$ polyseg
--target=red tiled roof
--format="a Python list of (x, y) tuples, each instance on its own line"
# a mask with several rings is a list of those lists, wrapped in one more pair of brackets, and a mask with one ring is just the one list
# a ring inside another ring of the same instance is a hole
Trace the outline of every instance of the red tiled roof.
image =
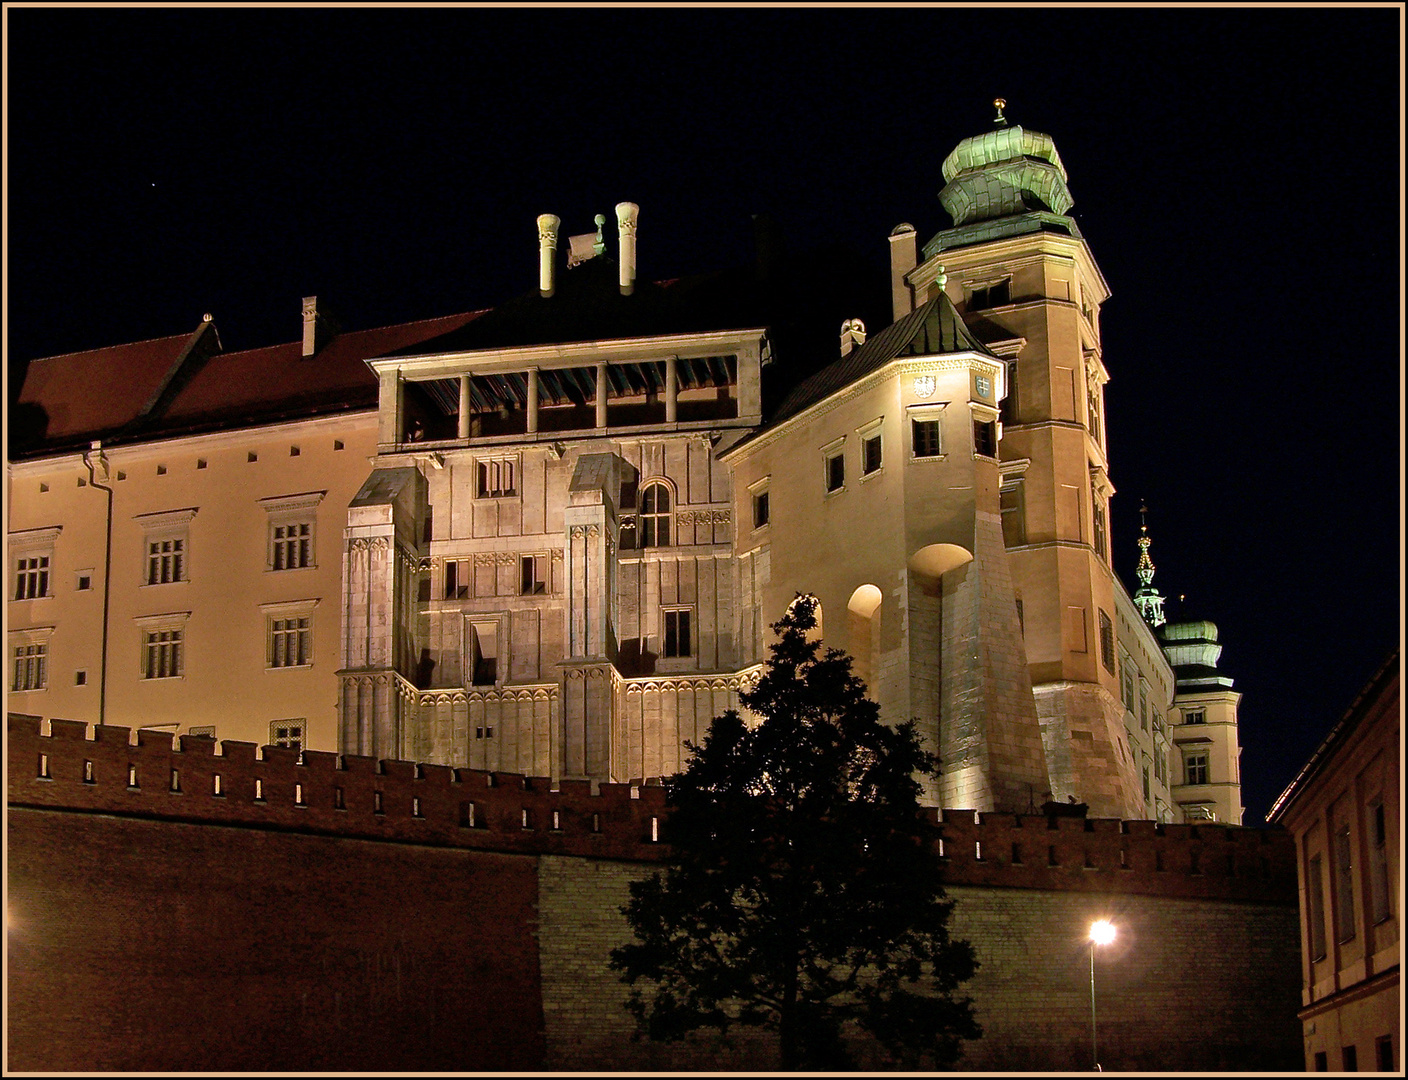
[(118, 428), (134, 420), (155, 392), (191, 338), (191, 333), (105, 348), (38, 359), (30, 362), (18, 401), (22, 405), (40, 405), (49, 415), (45, 441), (61, 441)]
[[(300, 342), (212, 356), (197, 348), (183, 361), (195, 333), (39, 359), (30, 363), (18, 404), (42, 409), (48, 418), (41, 437), (23, 449), (32, 452), (78, 444), (92, 437), (144, 438), (375, 405), (376, 379), (364, 361), (451, 333), (483, 314), (471, 312), (338, 335), (313, 357), (303, 358)], [(144, 419), (143, 412), (156, 400), (166, 403)]]
[(313, 357), (303, 358), (300, 342), (213, 356), (182, 388), (164, 414), (172, 424), (206, 418), (249, 416), (271, 412), (282, 413), (337, 403), (348, 405), (370, 404), (376, 400), (376, 378), (364, 361), (438, 336), (465, 325), (482, 313), (475, 312), (338, 335)]

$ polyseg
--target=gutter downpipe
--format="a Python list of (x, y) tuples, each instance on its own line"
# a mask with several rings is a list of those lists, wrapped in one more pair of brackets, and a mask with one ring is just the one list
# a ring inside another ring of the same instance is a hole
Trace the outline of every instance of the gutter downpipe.
[(105, 492), (107, 497), (102, 631), (100, 673), (100, 696), (98, 724), (105, 724), (105, 709), (109, 619), (111, 556), (111, 539), (113, 516), (113, 489), (97, 481), (92, 457), (96, 451), (105, 481), (108, 477), (107, 459), (102, 452), (101, 440), (93, 440), (89, 451), (84, 452), (83, 461), (88, 470), (91, 486)]

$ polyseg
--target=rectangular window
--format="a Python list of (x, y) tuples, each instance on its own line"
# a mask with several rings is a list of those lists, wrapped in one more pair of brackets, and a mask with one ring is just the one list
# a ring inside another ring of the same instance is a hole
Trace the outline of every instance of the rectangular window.
[(148, 541), (148, 557), (146, 583), (152, 585), (176, 582), (186, 580), (185, 571), (186, 542), (184, 538), (167, 538)]
[(1183, 724), (1202, 724), (1206, 722), (1206, 715), (1205, 710), (1195, 710), (1185, 712), (1183, 716)]
[(765, 490), (753, 495), (753, 526), (756, 530), (769, 524), (769, 492)]
[(664, 634), (663, 657), (686, 657), (692, 655), (691, 630), (691, 612), (687, 610), (669, 610), (664, 612)]
[(995, 457), (997, 453), (997, 426), (995, 422), (975, 418), (973, 422), (974, 440), (974, 453), (983, 456)]
[(1139, 690), (1139, 710), (1141, 730), (1148, 731), (1148, 699), (1147, 688), (1141, 683)]
[(471, 579), (470, 560), (462, 559), (458, 560), (444, 560), (444, 599), (464, 599), (470, 595)]
[(1151, 794), (1150, 775), (1150, 768), (1144, 765), (1142, 779), (1143, 794), (1146, 801), (1150, 798)]
[(1351, 940), (1355, 935), (1353, 865), (1350, 829), (1348, 823), (1341, 823), (1333, 832), (1333, 852), (1335, 863), (1335, 899), (1336, 933), (1340, 942)]
[(1113, 626), (1109, 616), (1104, 611), (1099, 610), (1101, 660), (1104, 666), (1111, 675), (1115, 674), (1115, 651)]
[(1010, 294), (1011, 278), (984, 286), (974, 288), (971, 293), (968, 309), (974, 311), (1010, 304)]
[(269, 619), (268, 667), (275, 668), (306, 666), (311, 664), (311, 616), (295, 616)]
[(14, 673), (11, 690), (18, 691), (41, 690), (46, 688), (47, 645), (42, 643), (32, 643), (15, 646), (14, 654)]
[(941, 452), (940, 439), (940, 423), (937, 419), (915, 420), (912, 423), (913, 455), (917, 458), (932, 457), (939, 456)]
[(21, 558), (17, 561), (15, 600), (21, 600), (45, 596), (49, 596), (49, 577), (50, 557), (45, 555)]
[(1324, 885), (1321, 859), (1318, 855), (1309, 860), (1307, 879), (1310, 957), (1315, 962), (1327, 956), (1325, 925), (1324, 898)]
[(882, 465), (882, 437), (878, 433), (862, 440), (862, 474), (866, 475), (878, 471)]
[(477, 498), (495, 498), (516, 496), (516, 457), (504, 459), (482, 459), (477, 462)]
[(1024, 513), (1024, 487), (1021, 481), (1003, 485), (1000, 489), (999, 496), (1004, 545), (1010, 547), (1026, 544)]
[(1341, 1049), (1342, 1065), (1342, 1071), (1349, 1072), (1357, 1071), (1357, 1048), (1354, 1046), (1346, 1046)]
[(1376, 1039), (1376, 1050), (1378, 1066), (1378, 1070), (1382, 1072), (1395, 1072), (1392, 1035), (1385, 1035)]
[(1185, 775), (1185, 783), (1189, 785), (1203, 785), (1209, 783), (1208, 754), (1204, 751), (1186, 753), (1184, 757)]
[(1314, 1055), (1314, 1071), (1320, 1072), (1324, 1072), (1328, 1071), (1327, 1053), (1323, 1051), (1317, 1051)]
[(547, 593), (548, 558), (545, 554), (522, 556), (520, 560), (521, 572), (520, 595), (535, 595)]
[(1097, 555), (1104, 559), (1107, 555), (1106, 520), (1106, 511), (1104, 501), (1097, 492), (1092, 491), (1094, 546)]
[(1121, 698), (1124, 705), (1132, 712), (1135, 704), (1134, 680), (1131, 671), (1131, 664), (1127, 657), (1122, 657), (1120, 664), (1121, 686)]
[(1000, 418), (1004, 424), (1009, 425), (1018, 423), (1017, 385), (1017, 360), (1007, 360), (1006, 365), (1006, 394), (1000, 403)]
[(1376, 799), (1367, 807), (1368, 833), (1371, 841), (1369, 850), (1370, 870), (1369, 876), (1372, 918), (1375, 925), (1386, 920), (1391, 915), (1387, 858), (1385, 809), (1381, 799)]
[(839, 452), (826, 457), (826, 492), (834, 492), (840, 490), (844, 487), (845, 479), (844, 454)]
[(309, 521), (271, 524), (271, 568), (277, 571), (312, 567), (313, 563), (313, 523)]
[(270, 728), (270, 745), (289, 748), (299, 751), (303, 750), (303, 742), (305, 721), (301, 718), (297, 719), (280, 720), (272, 722)]
[(471, 672), (472, 685), (496, 685), (498, 675), (497, 622), (473, 623), (470, 628)]
[(179, 677), (183, 674), (183, 631), (178, 629), (150, 631), (145, 634), (145, 646), (144, 679), (174, 678)]

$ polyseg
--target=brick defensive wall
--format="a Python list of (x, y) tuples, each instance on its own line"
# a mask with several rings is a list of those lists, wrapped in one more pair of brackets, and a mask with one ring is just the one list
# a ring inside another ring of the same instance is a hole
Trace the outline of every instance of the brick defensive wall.
[[(11, 805), (252, 826), (346, 837), (537, 855), (582, 856), (636, 862), (657, 862), (666, 850), (659, 840), (666, 811), (663, 788), (655, 781), (620, 784), (543, 778), (433, 765), (225, 741), (217, 755), (215, 739), (172, 735), (159, 730), (93, 726), (55, 718), (44, 736), (38, 716), (8, 715), (8, 800)], [(928, 810), (941, 827), (941, 846), (949, 884), (1266, 903), (1296, 904), (1294, 845), (1285, 832), (1223, 825), (1164, 825), (1153, 822), (948, 811)]]

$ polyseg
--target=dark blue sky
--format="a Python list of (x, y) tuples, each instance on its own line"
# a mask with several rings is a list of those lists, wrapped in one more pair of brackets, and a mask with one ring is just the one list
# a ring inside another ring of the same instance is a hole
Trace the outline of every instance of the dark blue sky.
[(1221, 627), (1224, 666), (1242, 692), (1243, 791), (1250, 824), (1259, 818), (1400, 636), (1402, 411), (1399, 9), (865, 9), (861, 10), (8, 10), (8, 355), (12, 361), (192, 330), (208, 310), (229, 349), (295, 339), (302, 296), (318, 294), (354, 329), (494, 304), (535, 286), (537, 213), (556, 212), (574, 234), (625, 198), (639, 203), (641, 273), (664, 278), (751, 260), (753, 213), (773, 214), (795, 247), (849, 247), (884, 274), (889, 229), (909, 220), (925, 240), (948, 223), (936, 199), (947, 151), (990, 124), (992, 97), (1006, 97), (1010, 120), (1053, 135), (1069, 173), (1075, 216), (1113, 290), (1103, 316), (1116, 566), (1131, 584), (1140, 499), (1148, 500), (1158, 585)]

